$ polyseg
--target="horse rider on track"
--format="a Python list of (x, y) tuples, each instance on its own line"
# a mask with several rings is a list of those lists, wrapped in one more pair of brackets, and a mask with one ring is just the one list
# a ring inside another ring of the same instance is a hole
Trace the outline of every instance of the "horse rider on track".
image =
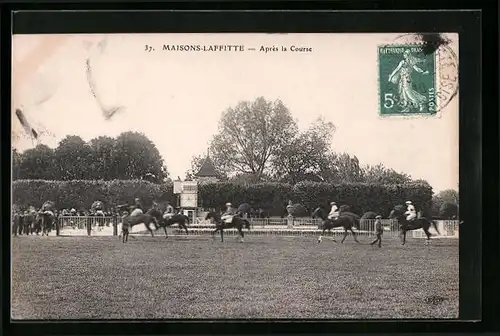
[(230, 223), (232, 222), (233, 218), (236, 214), (237, 213), (237, 209), (234, 208), (230, 202), (226, 203), (227, 210), (226, 208), (226, 210), (221, 217), (221, 219), (223, 222)]
[(141, 202), (139, 198), (135, 198), (134, 210), (130, 213), (130, 216), (137, 216), (144, 213), (144, 209)]
[(416, 219), (416, 217), (417, 217), (415, 208), (411, 201), (406, 201), (407, 210), (405, 213), (407, 221), (412, 221)]
[(338, 219), (339, 215), (339, 210), (335, 202), (334, 201), (330, 203), (331, 207), (330, 213), (328, 215), (328, 219), (333, 220), (334, 220)]

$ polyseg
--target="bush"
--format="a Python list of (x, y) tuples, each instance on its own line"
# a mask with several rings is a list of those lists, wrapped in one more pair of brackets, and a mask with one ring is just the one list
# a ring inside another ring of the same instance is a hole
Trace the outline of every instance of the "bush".
[(139, 197), (145, 206), (150, 207), (154, 199), (161, 201), (172, 201), (172, 185), (168, 184), (154, 184), (150, 182), (142, 180), (122, 180), (102, 181), (84, 180), (62, 181), (32, 180), (18, 180), (13, 182), (13, 202), (22, 206), (33, 205), (39, 208), (46, 200), (54, 200), (56, 208), (71, 208), (90, 209), (94, 201), (99, 200), (103, 202), (105, 208), (121, 204), (128, 203), (132, 204), (134, 198)]

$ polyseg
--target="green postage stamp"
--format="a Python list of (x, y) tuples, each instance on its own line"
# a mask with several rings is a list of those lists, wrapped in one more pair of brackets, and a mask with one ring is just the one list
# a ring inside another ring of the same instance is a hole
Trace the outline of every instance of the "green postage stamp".
[(424, 54), (421, 47), (417, 45), (386, 45), (378, 47), (379, 81), (379, 110), (381, 116), (402, 115), (434, 115), (438, 111), (436, 89), (436, 60), (435, 53)]

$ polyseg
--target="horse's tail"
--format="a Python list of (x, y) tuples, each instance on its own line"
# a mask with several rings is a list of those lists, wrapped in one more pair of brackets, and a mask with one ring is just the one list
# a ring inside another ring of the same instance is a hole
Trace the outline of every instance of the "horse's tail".
[(438, 228), (437, 224), (435, 220), (430, 220), (431, 223), (438, 234), (441, 235), (441, 234)]

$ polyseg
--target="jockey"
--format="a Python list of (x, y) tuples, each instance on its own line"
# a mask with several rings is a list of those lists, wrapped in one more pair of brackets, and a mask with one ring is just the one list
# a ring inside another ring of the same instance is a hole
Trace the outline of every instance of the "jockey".
[(339, 210), (336, 204), (336, 202), (332, 202), (330, 203), (331, 207), (331, 210), (329, 214), (328, 215), (328, 219), (334, 220), (338, 219), (339, 215)]
[(222, 215), (221, 220), (227, 223), (231, 223), (233, 219), (233, 218), (236, 214), (236, 210), (237, 209), (233, 208), (232, 204), (228, 202), (227, 204), (226, 202), (226, 208), (227, 206), (226, 212)]
[(52, 202), (48, 201), (46, 201), (42, 206), (40, 212), (44, 214), (51, 214), (49, 215), (54, 216), (54, 211), (53, 213), (52, 206), (53, 208)]
[(136, 216), (142, 214), (143, 214), (143, 208), (141, 202), (139, 198), (136, 198), (135, 201), (134, 209), (130, 214), (130, 216)]
[(96, 216), (104, 216), (103, 207), (103, 203), (100, 201), (96, 201), (92, 204), (92, 208), (94, 211)]
[(407, 211), (403, 214), (407, 215), (406, 219), (409, 221), (411, 221), (415, 219), (417, 217), (415, 208), (411, 201), (406, 201), (407, 209)]
[(169, 219), (173, 216), (174, 216), (174, 209), (170, 202), (167, 202), (166, 212), (165, 210), (163, 217), (163, 218), (168, 220)]

